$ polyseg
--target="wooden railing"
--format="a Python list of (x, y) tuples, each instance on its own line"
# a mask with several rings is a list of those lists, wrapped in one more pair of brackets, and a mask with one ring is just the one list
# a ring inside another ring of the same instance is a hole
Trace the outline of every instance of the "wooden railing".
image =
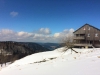
[(85, 39), (85, 36), (74, 36), (74, 39)]

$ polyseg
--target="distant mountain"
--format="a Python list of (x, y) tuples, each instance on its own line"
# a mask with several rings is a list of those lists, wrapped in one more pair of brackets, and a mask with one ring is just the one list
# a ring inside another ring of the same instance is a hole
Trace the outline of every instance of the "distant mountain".
[(37, 43), (40, 44), (42, 46), (51, 50), (53, 50), (57, 48), (61, 47), (59, 43)]
[(34, 53), (46, 51), (50, 51), (51, 50), (47, 48), (42, 46), (39, 44), (31, 42), (19, 42), (19, 43), (24, 45), (28, 47), (32, 50), (33, 50)]
[(3, 41), (5, 42), (0, 42), (0, 51), (5, 51), (11, 53), (19, 52), (20, 53), (26, 53), (30, 54), (40, 52), (46, 51), (50, 51), (50, 50), (44, 47), (43, 47), (40, 45), (36, 43), (26, 42), (19, 42), (7, 41)]
[(17, 42), (7, 41), (3, 42), (0, 42), (0, 50), (1, 52), (0, 53), (5, 54), (11, 54), (11, 55), (15, 53), (23, 53), (32, 54), (33, 52), (33, 50), (32, 50), (28, 47), (24, 45)]
[(50, 51), (50, 50), (46, 48), (41, 46), (41, 45), (35, 43), (25, 42), (19, 42), (7, 41), (3, 41), (1, 42), (0, 43), (0, 64), (4, 63), (5, 62), (13, 61), (17, 59), (19, 59), (25, 56), (39, 52)]

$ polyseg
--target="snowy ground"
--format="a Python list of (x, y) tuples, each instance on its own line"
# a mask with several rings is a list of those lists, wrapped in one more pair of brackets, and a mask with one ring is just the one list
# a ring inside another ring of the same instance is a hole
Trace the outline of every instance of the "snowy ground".
[(71, 55), (71, 51), (70, 49), (65, 53), (63, 54), (61, 51), (65, 48), (60, 48), (58, 49), (57, 49), (53, 51), (43, 52), (30, 55), (22, 59), (16, 61), (12, 64), (6, 67), (1, 69), (0, 71), (0, 75), (100, 75), (100, 49), (94, 48), (96, 49), (74, 49), (80, 53), (74, 53), (74, 51)]

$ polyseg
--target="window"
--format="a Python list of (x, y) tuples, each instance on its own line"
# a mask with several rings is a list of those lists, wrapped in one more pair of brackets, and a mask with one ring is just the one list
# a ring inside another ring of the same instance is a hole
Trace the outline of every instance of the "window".
[(82, 30), (87, 30), (85, 28)]
[(90, 37), (90, 35), (89, 33), (87, 37)]
[(95, 37), (98, 37), (98, 33), (97, 34), (96, 32)]
[(90, 27), (87, 29), (90, 30)]

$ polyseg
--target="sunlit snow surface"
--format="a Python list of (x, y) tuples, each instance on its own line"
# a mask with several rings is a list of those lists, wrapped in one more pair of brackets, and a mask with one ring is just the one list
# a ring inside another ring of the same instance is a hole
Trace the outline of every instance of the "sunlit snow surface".
[[(61, 51), (65, 48), (63, 47), (61, 48), (59, 48), (53, 51), (42, 52), (30, 55), (23, 58), (14, 62), (14, 63), (6, 67), (1, 69), (0, 71), (0, 75), (100, 75), (100, 50), (99, 48), (87, 49), (73, 49), (75, 50), (79, 52), (80, 53), (76, 53), (72, 52), (72, 54), (70, 49), (64, 53), (64, 52)], [(45, 60), (45, 62), (42, 61)]]

